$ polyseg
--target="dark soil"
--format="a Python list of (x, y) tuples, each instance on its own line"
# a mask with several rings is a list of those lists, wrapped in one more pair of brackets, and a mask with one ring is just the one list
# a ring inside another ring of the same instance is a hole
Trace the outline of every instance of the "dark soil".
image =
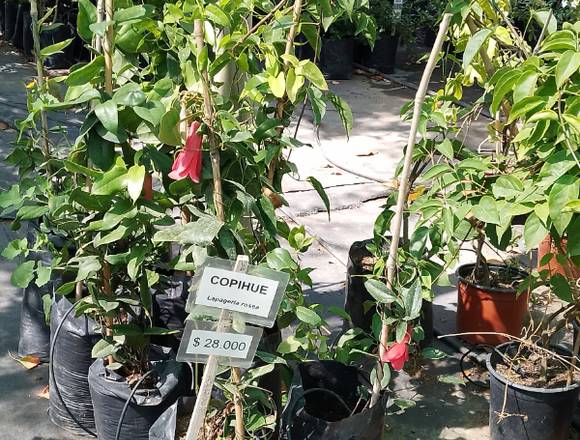
[[(496, 365), (496, 371), (510, 381), (517, 384), (531, 387), (548, 389), (565, 387), (569, 376), (569, 365), (556, 358), (551, 358), (545, 359), (546, 355), (538, 352), (526, 353), (522, 353), (513, 359), (512, 364), (508, 365), (501, 363)], [(572, 383), (580, 381), (580, 372), (575, 370), (573, 376)], [(544, 367), (547, 361), (547, 368)]]

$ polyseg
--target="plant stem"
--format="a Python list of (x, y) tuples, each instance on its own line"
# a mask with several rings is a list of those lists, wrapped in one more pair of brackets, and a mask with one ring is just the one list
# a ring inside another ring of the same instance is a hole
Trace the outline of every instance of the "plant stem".
[[(293, 7), (293, 22), (287, 37), (284, 55), (290, 55), (293, 48), (298, 26), (299, 26), (303, 3), (302, 0), (296, 0)], [(277, 119), (282, 120), (284, 116), (284, 112), (287, 101), (287, 97), (285, 93), (284, 96), (277, 101), (275, 114)], [(273, 182), (278, 161), (278, 156), (275, 156), (270, 163), (268, 171), (268, 179)], [(286, 71), (289, 64), (289, 60), (284, 60), (284, 70)], [(279, 137), (283, 131), (283, 127), (279, 127), (277, 130)]]
[[(102, 269), (102, 282), (103, 290), (106, 296), (112, 296), (113, 294), (111, 286), (111, 269), (109, 263), (105, 260), (103, 260)], [(113, 336), (112, 330), (113, 322), (113, 318), (109, 316), (104, 316), (105, 324), (105, 333), (108, 338)], [(110, 366), (114, 361), (113, 356), (109, 355), (106, 360)]]
[[(224, 222), (225, 218), (223, 204), (220, 159), (220, 152), (213, 131), (214, 116), (211, 97), (210, 82), (208, 73), (205, 69), (201, 72), (202, 76), (202, 91), (204, 102), (204, 118), (209, 130), (208, 138), (210, 146), (210, 155), (212, 167), (214, 195), (213, 193), (217, 219)], [(236, 440), (243, 440), (245, 435), (242, 400), (238, 389), (234, 395), (234, 402), (236, 418), (235, 430), (236, 436)], [(203, 24), (201, 18), (194, 20), (194, 37), (197, 49), (201, 51), (205, 46)], [(240, 368), (232, 367), (232, 382), (237, 385), (240, 381), (241, 373)]]
[[(103, 20), (104, 14), (104, 0), (97, 0), (96, 7), (96, 22), (100, 24)], [(102, 40), (101, 36), (95, 33), (94, 36), (94, 46), (97, 53), (101, 53), (102, 49)]]
[(113, 81), (112, 77), (113, 69), (113, 63), (112, 59), (114, 46), (114, 30), (112, 22), (113, 20), (113, 11), (114, 9), (113, 4), (114, 0), (104, 0), (105, 21), (109, 21), (112, 23), (107, 26), (104, 40), (103, 38), (103, 52), (105, 64), (105, 90), (110, 97), (112, 97), (113, 91)]
[[(43, 93), (45, 91), (44, 70), (42, 58), (40, 54), (41, 49), (40, 38), (40, 30), (38, 26), (38, 5), (37, 0), (30, 0), (30, 10), (32, 29), (33, 41), (39, 93)], [(51, 152), (48, 135), (48, 123), (46, 113), (43, 108), (40, 110), (41, 128), (41, 133), (43, 154), (45, 162), (47, 178), (49, 178), (51, 173), (51, 168), (49, 162), (51, 158)]]
[[(428, 88), (430, 79), (435, 68), (452, 15), (446, 12), (443, 17), (438, 33), (420, 82), (415, 98), (412, 123), (405, 152), (404, 163), (400, 178), (399, 189), (394, 217), (391, 223), (392, 229), (391, 233), (392, 237), (386, 266), (387, 274), (387, 286), (393, 291), (396, 269), (397, 257), (403, 214), (409, 192), (410, 176), (413, 163), (413, 153), (423, 104)], [(389, 328), (388, 324), (383, 320), (379, 350), (379, 358), (381, 363), (388, 342)], [(377, 378), (373, 384), (373, 394), (371, 400), (371, 406), (375, 405), (379, 400), (381, 389), (379, 374), (377, 374)], [(382, 370), (380, 365), (376, 371)]]

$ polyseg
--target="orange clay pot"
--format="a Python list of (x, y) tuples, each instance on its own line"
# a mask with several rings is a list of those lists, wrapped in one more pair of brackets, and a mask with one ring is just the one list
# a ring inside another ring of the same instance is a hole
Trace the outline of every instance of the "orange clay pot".
[[(565, 255), (566, 251), (567, 239), (562, 239), (559, 245), (552, 238), (550, 234), (539, 244), (538, 251), (538, 271), (544, 270), (548, 270), (550, 276), (557, 274), (559, 274), (567, 278), (577, 279), (580, 278), (580, 269), (573, 263), (571, 259), (567, 259), (567, 264), (564, 266), (558, 262), (556, 255)], [(540, 263), (544, 257), (550, 252), (553, 256), (546, 264), (542, 265)]]
[[(515, 336), (520, 336), (524, 319), (528, 311), (528, 293), (522, 293), (517, 297), (515, 288), (487, 287), (475, 284), (467, 279), (473, 270), (475, 264), (467, 264), (459, 267), (456, 272), (458, 282), (457, 333), (465, 333), (472, 332), (483, 333), (490, 332), (503, 333)], [(506, 337), (490, 334), (461, 335), (460, 337), (471, 344), (480, 344), (497, 345), (508, 341)], [(524, 271), (499, 265), (488, 265), (491, 271), (496, 270), (508, 270), (513, 271), (514, 277), (528, 276)]]

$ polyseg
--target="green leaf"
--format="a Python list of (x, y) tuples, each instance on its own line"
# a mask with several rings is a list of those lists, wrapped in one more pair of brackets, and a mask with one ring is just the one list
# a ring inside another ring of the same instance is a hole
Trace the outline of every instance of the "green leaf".
[(323, 186), (315, 177), (311, 176), (310, 175), (307, 179), (311, 184), (318, 194), (319, 196), (322, 200), (326, 209), (328, 215), (328, 219), (330, 222), (330, 201), (326, 192)]
[(322, 93), (320, 90), (313, 88), (307, 88), (306, 90), (309, 101), (313, 112), (314, 122), (315, 126), (319, 126), (325, 114), (326, 110), (326, 104), (322, 97)]
[(328, 90), (328, 86), (324, 77), (322, 73), (318, 67), (312, 61), (308, 60), (307, 62), (297, 68), (297, 74), (299, 73), (303, 75), (313, 84), (320, 90)]
[(445, 164), (436, 164), (430, 168), (422, 175), (422, 179), (425, 180), (429, 180), (447, 173), (449, 173), (453, 171), (449, 165)]
[(91, 274), (95, 273), (101, 269), (101, 264), (96, 256), (88, 256), (84, 257), (77, 257), (76, 259), (78, 263), (78, 269), (77, 276), (75, 281), (82, 281), (88, 278)]
[(496, 202), (491, 196), (485, 196), (480, 199), (479, 204), (472, 207), (472, 214), (481, 221), (485, 223), (490, 223), (498, 225), (501, 225), (501, 221), (499, 213)]
[(103, 170), (108, 170), (113, 166), (115, 158), (115, 144), (102, 138), (96, 131), (91, 131), (86, 138), (86, 143), (88, 156), (93, 165)]
[(75, 38), (71, 38), (45, 47), (40, 52), (41, 57), (47, 57), (54, 54), (58, 53), (62, 53), (62, 50), (70, 45), (74, 39)]
[(50, 280), (52, 272), (52, 268), (49, 266), (44, 266), (39, 263), (37, 266), (36, 273), (36, 277), (35, 284), (39, 287), (41, 287), (47, 284)]
[(207, 217), (201, 217), (195, 221), (183, 225), (179, 224), (164, 228), (155, 233), (153, 240), (155, 242), (178, 242), (183, 245), (186, 244), (193, 244), (199, 246), (209, 246), (218, 234), (223, 224), (214, 217)]
[(558, 88), (561, 88), (573, 74), (577, 72), (580, 67), (580, 52), (569, 50), (568, 49), (561, 57), (556, 66), (555, 73), (556, 84)]
[(482, 47), (492, 33), (494, 32), (490, 29), (483, 28), (476, 32), (469, 40), (466, 46), (463, 56), (463, 69), (465, 70), (470, 65), (474, 58)]
[(116, 133), (118, 129), (118, 116), (117, 105), (113, 100), (109, 100), (102, 103), (97, 104), (94, 109), (95, 114), (104, 127), (111, 133)]
[(550, 277), (550, 285), (553, 291), (557, 297), (564, 301), (568, 303), (574, 302), (574, 298), (572, 294), (572, 290), (569, 281), (563, 275), (559, 274), (555, 274)]
[(78, 86), (86, 84), (90, 82), (94, 79), (100, 77), (100, 73), (103, 68), (104, 70), (104, 57), (101, 55), (95, 58), (95, 59), (79, 68), (77, 68), (71, 71), (66, 79), (66, 84), (70, 86)]
[(141, 104), (146, 101), (146, 96), (139, 85), (135, 83), (127, 83), (119, 88), (113, 95), (113, 101), (119, 105), (130, 106), (130, 107), (137, 106)]
[(513, 175), (501, 175), (496, 181), (493, 185), (492, 188), (493, 195), (497, 198), (502, 198), (511, 199), (515, 198), (520, 195), (524, 190), (524, 186), (520, 179)]
[(96, 6), (89, 0), (78, 0), (77, 28), (77, 31), (80, 37), (86, 42), (90, 43), (93, 37), (93, 33), (90, 29), (90, 25), (96, 23), (97, 19)]
[(538, 74), (532, 71), (526, 70), (519, 78), (515, 85), (513, 92), (513, 97), (514, 103), (518, 102), (527, 97), (532, 96), (536, 88), (536, 84), (538, 79)]
[(375, 279), (369, 279), (363, 284), (368, 292), (377, 302), (385, 304), (390, 304), (397, 300), (396, 295), (387, 287), (385, 283)]
[(571, 212), (563, 212), (565, 206), (570, 202), (578, 198), (580, 186), (580, 181), (576, 176), (568, 175), (564, 175), (557, 180), (550, 191), (548, 198), (550, 217), (554, 226), (560, 235), (563, 235), (574, 214)]
[(285, 359), (274, 354), (258, 350), (256, 353), (256, 356), (265, 362), (271, 364), (280, 364), (287, 365), (287, 363)]
[(167, 145), (178, 146), (182, 144), (182, 139), (179, 130), (179, 112), (173, 109), (168, 111), (161, 117), (159, 131), (159, 140)]
[(104, 339), (101, 339), (93, 346), (91, 354), (92, 358), (104, 358), (111, 355), (115, 353), (115, 345), (109, 342)]
[(269, 75), (268, 78), (268, 84), (271, 90), (273, 95), (278, 98), (282, 98), (284, 96), (286, 87), (285, 80), (284, 72), (282, 70), (277, 76)]
[(465, 385), (465, 381), (460, 376), (456, 375), (441, 375), (443, 376), (438, 376), (438, 380), (443, 383), (457, 385)]
[(404, 410), (412, 408), (416, 406), (416, 402), (412, 400), (409, 399), (405, 399), (397, 398), (395, 399), (394, 399), (393, 403), (401, 409)]
[(328, 93), (327, 96), (331, 103), (332, 103), (340, 118), (348, 138), (351, 134), (353, 126), (353, 116), (352, 111), (350, 107), (346, 101), (339, 96), (334, 94)]
[(296, 306), (296, 315), (299, 320), (312, 326), (317, 326), (321, 324), (322, 320), (320, 316), (314, 311), (303, 306)]
[(20, 208), (17, 213), (16, 218), (20, 220), (29, 220), (39, 218), (46, 214), (49, 210), (48, 206), (31, 205), (27, 205)]
[(134, 6), (117, 10), (114, 14), (114, 20), (119, 23), (130, 21), (138, 20), (143, 18), (148, 15), (148, 11), (152, 11), (152, 7), (149, 5), (137, 5)]
[(424, 358), (434, 360), (438, 360), (447, 357), (447, 354), (441, 350), (438, 349), (434, 347), (427, 347), (422, 350), (421, 354)]
[(549, 10), (543, 10), (539, 11), (534, 11), (531, 13), (542, 29), (547, 22), (548, 24), (546, 30), (547, 35), (556, 32), (557, 28), (557, 22), (556, 18), (553, 13)]
[(296, 352), (303, 345), (301, 341), (297, 340), (295, 336), (290, 336), (283, 341), (278, 345), (277, 350), (281, 354), (288, 354)]
[(95, 248), (103, 245), (112, 243), (120, 240), (126, 236), (128, 229), (126, 226), (120, 225), (109, 233), (103, 236), (100, 234), (97, 235), (93, 241)]
[(13, 272), (11, 276), (11, 282), (15, 287), (24, 288), (28, 287), (28, 286), (34, 277), (34, 273), (35, 261), (25, 261), (18, 266)]
[(420, 280), (416, 279), (414, 283), (407, 289), (403, 290), (403, 299), (405, 307), (406, 312), (406, 316), (409, 320), (416, 319), (420, 314), (422, 303), (422, 289)]
[(206, 18), (222, 27), (227, 28), (231, 26), (230, 20), (227, 14), (215, 4), (210, 4), (205, 7), (205, 14)]
[(140, 196), (143, 188), (143, 184), (145, 176), (145, 171), (146, 171), (144, 166), (135, 165), (128, 169), (127, 176), (127, 188), (129, 195), (134, 203)]
[(435, 147), (437, 151), (438, 151), (446, 157), (451, 160), (453, 159), (454, 155), (454, 151), (453, 146), (450, 140), (446, 138), (441, 142), (435, 144)]
[(300, 90), (304, 84), (304, 77), (301, 75), (296, 75), (294, 69), (290, 68), (287, 73), (285, 88), (286, 86), (286, 93), (291, 102), (295, 104), (297, 97)]
[(282, 271), (286, 269), (293, 270), (293, 271), (299, 269), (298, 264), (294, 260), (288, 250), (283, 248), (275, 248), (266, 255), (266, 261), (269, 267), (275, 270)]
[(11, 260), (22, 253), (27, 251), (28, 246), (28, 242), (26, 238), (21, 239), (17, 239), (10, 242), (8, 244), (3, 250), (1, 255), (5, 258)]
[(546, 102), (545, 98), (537, 96), (532, 96), (530, 97), (526, 97), (514, 104), (509, 115), (507, 123), (508, 124), (512, 123), (515, 120), (531, 112), (538, 110), (539, 107), (543, 106)]
[(531, 250), (536, 248), (542, 240), (546, 237), (549, 232), (535, 212), (531, 212), (528, 216), (525, 223), (524, 230), (524, 237), (526, 248), (527, 250)]
[(92, 188), (91, 193), (97, 195), (109, 195), (114, 194), (123, 190), (126, 188), (126, 177), (127, 170), (123, 161), (122, 158), (118, 157), (114, 167), (102, 175), (102, 177), (96, 180)]
[[(391, 380), (391, 370), (389, 364), (386, 362), (382, 364), (382, 374), (383, 372), (382, 378), (380, 383), (381, 385), (381, 389), (383, 389), (387, 388)], [(375, 383), (377, 374), (376, 373), (376, 367), (371, 370), (370, 379), (370, 383)]]

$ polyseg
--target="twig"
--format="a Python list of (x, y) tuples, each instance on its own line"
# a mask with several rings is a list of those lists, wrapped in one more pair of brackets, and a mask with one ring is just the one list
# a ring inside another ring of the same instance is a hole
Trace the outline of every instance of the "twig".
[(277, 5), (247, 32), (233, 47), (232, 50), (233, 51), (243, 42), (251, 35), (262, 25), (274, 15), (277, 11), (283, 7), (287, 0), (281, 0)]
[[(399, 189), (395, 214), (392, 221), (391, 241), (387, 263), (387, 286), (393, 290), (396, 269), (397, 255), (403, 214), (409, 190), (409, 178), (413, 162), (413, 154), (422, 107), (428, 88), (430, 79), (437, 62), (452, 15), (447, 12), (443, 17), (436, 40), (431, 52), (415, 97), (413, 117), (405, 154), (403, 169), (401, 173)], [(382, 368), (379, 364), (377, 371), (377, 376), (373, 385), (373, 394), (371, 398), (371, 406), (375, 405), (379, 399), (381, 390)], [(379, 350), (381, 363), (388, 342), (389, 328), (388, 324), (383, 320)]]
[[(45, 92), (44, 72), (43, 61), (41, 55), (40, 31), (38, 25), (38, 5), (37, 0), (30, 0), (30, 11), (32, 28), (34, 51), (36, 64), (38, 87), (40, 93)], [(48, 137), (48, 123), (46, 113), (43, 108), (40, 110), (41, 128), (41, 134), (44, 160), (46, 164), (46, 170), (47, 178), (51, 173), (50, 161), (51, 157), (51, 150)]]

